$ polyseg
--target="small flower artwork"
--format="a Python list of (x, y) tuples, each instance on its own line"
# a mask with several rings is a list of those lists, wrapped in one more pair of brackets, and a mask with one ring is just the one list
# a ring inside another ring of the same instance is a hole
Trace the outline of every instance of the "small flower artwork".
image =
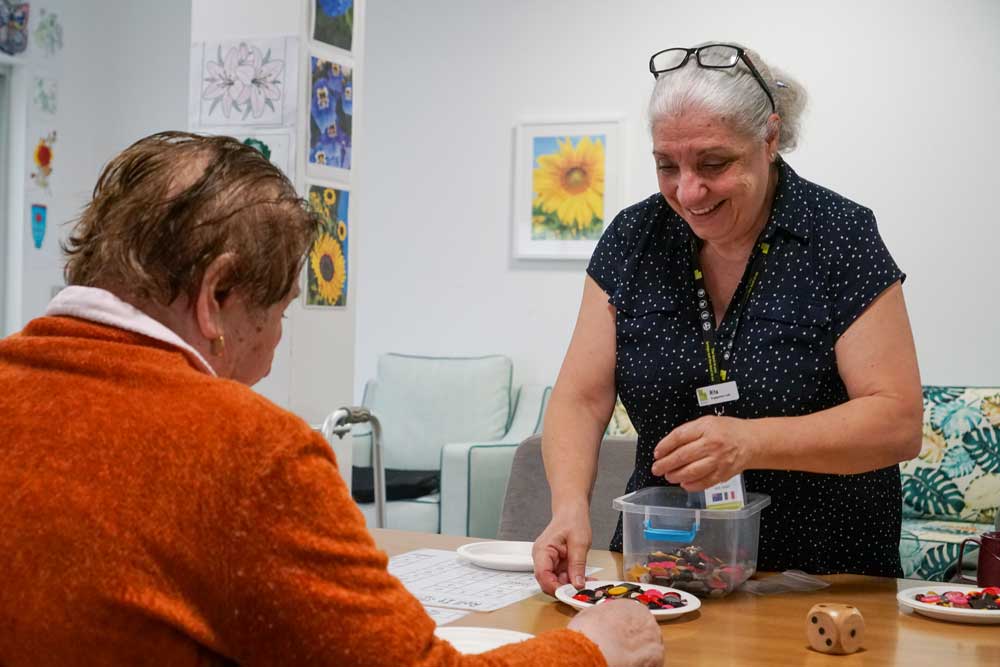
[(32, 236), (35, 248), (39, 250), (42, 246), (46, 231), (47, 221), (47, 206), (39, 204), (33, 204), (31, 207), (31, 220)]
[(293, 37), (199, 43), (192, 46), (192, 98), (191, 121), (193, 127), (253, 125), (259, 127), (289, 126), (294, 122), (296, 105), (294, 99), (297, 77), (297, 40)]
[(354, 16), (353, 0), (315, 0), (314, 15), (313, 38), (317, 41), (349, 51), (352, 47), (352, 39)]
[(293, 140), (291, 131), (281, 130), (261, 130), (248, 134), (236, 133), (229, 134), (242, 143), (255, 149), (263, 155), (273, 164), (283, 171), (285, 175), (294, 180)]
[(255, 137), (248, 137), (241, 142), (241, 143), (255, 149), (263, 155), (265, 159), (270, 160), (271, 158), (271, 149), (264, 141)]
[(57, 93), (58, 85), (57, 80), (38, 77), (34, 78), (33, 102), (35, 111), (54, 115), (57, 111)]
[(623, 186), (620, 161), (621, 120), (610, 119), (590, 122), (523, 123), (518, 126), (515, 161), (514, 256), (525, 259), (588, 259), (611, 218), (617, 213), (621, 204)]
[(39, 188), (50, 191), (50, 179), (53, 169), (52, 165), (54, 157), (53, 146), (57, 139), (57, 133), (53, 131), (43, 137), (39, 140), (33, 152), (34, 169), (31, 174), (31, 178)]
[(322, 221), (322, 229), (309, 252), (307, 263), (307, 287), (305, 292), (306, 306), (347, 306), (348, 274), (348, 226), (349, 192), (319, 185), (310, 185), (308, 199), (309, 205)]
[(311, 61), (310, 144), (308, 160), (310, 164), (328, 168), (351, 169), (353, 94), (352, 70), (349, 66), (312, 56)]
[(14, 3), (9, 0), (0, 0), (0, 51), (12, 55), (16, 55), (26, 50), (28, 42), (28, 26), (30, 3)]
[(56, 14), (42, 9), (40, 12), (40, 17), (33, 33), (35, 42), (47, 56), (52, 56), (63, 48), (63, 28)]
[(209, 116), (218, 108), (227, 120), (235, 114), (245, 120), (252, 115), (255, 120), (261, 118), (266, 110), (277, 111), (273, 103), (282, 97), (282, 77), (284, 69), (284, 60), (273, 59), (270, 50), (263, 52), (258, 46), (242, 42), (223, 51), (222, 46), (218, 46), (215, 60), (209, 60), (205, 65), (207, 75), (204, 79), (202, 98), (210, 103)]

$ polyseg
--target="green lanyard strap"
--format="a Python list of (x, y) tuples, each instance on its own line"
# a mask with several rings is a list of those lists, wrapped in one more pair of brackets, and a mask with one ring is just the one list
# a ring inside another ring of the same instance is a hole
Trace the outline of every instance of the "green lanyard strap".
[[(763, 272), (766, 258), (770, 249), (770, 244), (762, 241), (756, 245), (759, 250), (751, 265), (749, 281), (737, 307), (735, 324), (732, 329), (732, 333), (725, 345), (717, 344), (713, 308), (700, 265), (699, 254), (700, 245), (697, 238), (692, 238), (691, 244), (694, 270), (694, 277), (701, 332), (706, 354), (710, 382), (714, 384), (727, 381), (731, 354), (740, 326), (746, 305)], [(724, 350), (721, 356), (716, 351), (720, 349)]]

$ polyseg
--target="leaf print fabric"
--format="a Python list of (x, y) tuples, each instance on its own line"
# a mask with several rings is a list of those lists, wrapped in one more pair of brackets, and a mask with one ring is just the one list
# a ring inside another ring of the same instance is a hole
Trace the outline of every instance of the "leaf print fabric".
[(961, 491), (942, 471), (929, 468), (921, 468), (903, 482), (903, 498), (905, 503), (922, 513), (936, 516), (947, 515), (958, 516), (965, 504)]
[(972, 480), (965, 494), (965, 503), (968, 508), (985, 512), (989, 510), (995, 510), (1000, 501), (1000, 475), (994, 474), (986, 474)]
[(924, 386), (924, 400), (933, 404), (937, 404), (950, 402), (963, 394), (965, 390), (965, 387), (943, 386)]
[(964, 447), (951, 447), (946, 450), (940, 466), (941, 470), (948, 479), (955, 479), (972, 473), (975, 469), (975, 463), (969, 455)]
[(962, 440), (966, 450), (980, 468), (987, 472), (1000, 472), (1000, 429), (990, 427), (967, 432)]
[(959, 544), (939, 544), (932, 547), (925, 553), (915, 574), (918, 578), (934, 581), (943, 581), (947, 572), (956, 562), (959, 552)]
[[(925, 386), (924, 391), (924, 442), (920, 457), (900, 464), (904, 486), (913, 492), (904, 498), (904, 515), (915, 518), (957, 520), (967, 522), (993, 522), (1000, 500), (1000, 489), (991, 503), (982, 496), (1000, 470), (1000, 426), (994, 423), (993, 417), (1000, 391), (997, 387), (983, 388), (952, 386)], [(935, 503), (922, 500), (919, 491), (929, 480), (946, 488), (957, 488), (964, 501), (956, 516), (950, 503)], [(974, 483), (976, 501), (970, 500)]]
[(960, 400), (956, 400), (933, 406), (931, 410), (932, 426), (941, 432), (947, 438), (960, 437), (966, 433), (980, 426), (983, 420), (983, 416), (980, 410)]

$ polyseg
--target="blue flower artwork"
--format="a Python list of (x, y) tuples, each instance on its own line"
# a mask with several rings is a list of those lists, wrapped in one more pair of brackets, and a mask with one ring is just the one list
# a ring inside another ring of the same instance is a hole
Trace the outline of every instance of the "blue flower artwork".
[(333, 18), (343, 15), (353, 6), (353, 0), (318, 0), (319, 6), (325, 14)]
[(349, 51), (352, 47), (354, 9), (352, 0), (315, 0), (313, 38), (317, 41)]
[(315, 165), (345, 169), (351, 169), (353, 89), (351, 68), (339, 63), (311, 57), (310, 144), (308, 161)]

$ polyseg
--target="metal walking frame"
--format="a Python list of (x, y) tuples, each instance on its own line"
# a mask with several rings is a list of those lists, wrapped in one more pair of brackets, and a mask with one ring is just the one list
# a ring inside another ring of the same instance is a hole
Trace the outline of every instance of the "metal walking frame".
[(381, 426), (379, 420), (368, 408), (357, 406), (339, 408), (328, 415), (318, 429), (327, 441), (331, 442), (331, 436), (335, 435), (342, 439), (345, 434), (349, 433), (353, 424), (370, 423), (372, 430), (372, 463), (374, 474), (374, 495), (376, 528), (384, 528), (386, 524), (385, 474), (381, 436)]

